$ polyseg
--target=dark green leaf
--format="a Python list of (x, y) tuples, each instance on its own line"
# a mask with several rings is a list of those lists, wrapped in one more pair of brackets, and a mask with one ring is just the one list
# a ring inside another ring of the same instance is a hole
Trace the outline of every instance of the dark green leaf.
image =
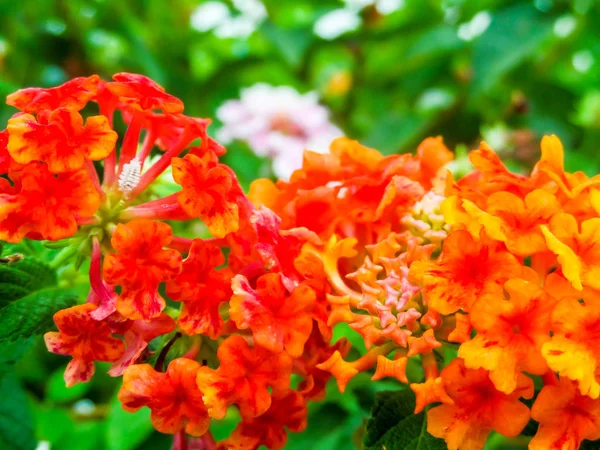
[(19, 383), (16, 377), (13, 373), (9, 373), (0, 377), (0, 393), (2, 393), (2, 401), (0, 401), (0, 448), (8, 450), (31, 450), (35, 449), (37, 444), (34, 433), (33, 421), (26, 395)]
[(43, 333), (52, 327), (53, 322), (52, 317), (58, 310), (72, 306), (76, 303), (77, 295), (76, 290), (71, 288), (47, 288), (30, 294), (20, 299), (9, 304), (0, 310), (0, 323), (2, 323), (0, 330), (0, 345), (4, 345), (18, 340), (27, 337)]
[(388, 391), (377, 393), (371, 417), (367, 423), (366, 432), (364, 439), (365, 450), (447, 450), (446, 445), (443, 440), (435, 438), (427, 433), (426, 418), (425, 412), (415, 415), (414, 411), (415, 405), (415, 395), (410, 389), (392, 392)]

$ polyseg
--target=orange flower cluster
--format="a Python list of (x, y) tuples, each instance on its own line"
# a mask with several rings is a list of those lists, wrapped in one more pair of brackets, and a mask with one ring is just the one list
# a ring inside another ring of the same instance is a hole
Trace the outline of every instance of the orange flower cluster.
[[(119, 398), (128, 412), (148, 406), (155, 429), (175, 435), (175, 448), (185, 448), (189, 439), (200, 439), (204, 448), (231, 449), (283, 448), (289, 432), (306, 428), (308, 401), (322, 400), (328, 380), (334, 376), (341, 391), (358, 372), (371, 370), (373, 381), (389, 376), (409, 385), (416, 395), (415, 414), (427, 409), (427, 430), (445, 440), (450, 450), (482, 450), (490, 431), (517, 437), (531, 419), (540, 425), (529, 446), (533, 450), (578, 448), (582, 441), (600, 439), (600, 178), (564, 171), (562, 144), (553, 136), (543, 138), (541, 158), (529, 176), (510, 173), (485, 142), (469, 156), (475, 170), (457, 181), (444, 167), (453, 157), (440, 138), (425, 139), (414, 154), (386, 156), (343, 137), (332, 142), (330, 154), (306, 152), (303, 165), (286, 181), (256, 180), (246, 197), (233, 171), (218, 160), (226, 150), (207, 135), (208, 120), (183, 115), (183, 103), (145, 76), (121, 73), (108, 83), (96, 76), (74, 79), (57, 88), (27, 88), (8, 96), (8, 103), (19, 109), (0, 136), (0, 239), (15, 243), (25, 238), (63, 242), (65, 255), (85, 254), (90, 258), (90, 293), (86, 303), (55, 313), (56, 330), (44, 336), (50, 352), (72, 356), (64, 375), (68, 386), (91, 379), (95, 361), (111, 362), (110, 376), (124, 376)], [(331, 344), (333, 326), (343, 323), (362, 336), (367, 351), (352, 361), (346, 339)], [(209, 431), (211, 420), (221, 420), (235, 407), (242, 418), (230, 437), (216, 444)], [(212, 237), (207, 239), (176, 237), (169, 222), (200, 219)], [(165, 197), (157, 196), (153, 183), (169, 168), (181, 191)], [(117, 112), (126, 128), (120, 139), (113, 124)]]
[[(469, 156), (475, 170), (455, 183), (448, 183), (442, 209), (445, 220), (453, 228), (436, 260), (420, 261), (411, 266), (409, 276), (420, 288), (425, 301), (440, 314), (455, 314), (465, 328), (459, 339), (458, 357), (433, 381), (440, 390), (433, 396), (430, 389), (413, 386), (420, 404), (445, 403), (428, 410), (428, 432), (445, 439), (450, 449), (482, 448), (491, 429), (507, 436), (517, 436), (531, 418), (540, 424), (528, 447), (533, 450), (578, 448), (582, 441), (600, 439), (600, 394), (598, 354), (600, 293), (596, 273), (600, 263), (599, 176), (591, 178), (580, 172), (571, 174), (564, 170), (562, 145), (556, 136), (546, 136), (541, 142), (541, 158), (529, 176), (511, 174), (485, 142)], [(518, 398), (530, 399), (535, 397), (530, 411)], [(533, 392), (536, 379), (539, 392)]]
[[(469, 155), (475, 171), (456, 181), (443, 167), (452, 157), (439, 138), (425, 140), (414, 155), (385, 156), (343, 138), (333, 142), (330, 155), (306, 153), (303, 168), (293, 173), (290, 182), (259, 180), (252, 186), (251, 199), (276, 211), (285, 227), (304, 226), (317, 234), (323, 243), (308, 241), (303, 250), (321, 262), (333, 291), (326, 296), (331, 308), (327, 324), (346, 323), (362, 336), (368, 352), (353, 361), (346, 361), (339, 351), (318, 366), (334, 375), (341, 391), (357, 373), (374, 368), (373, 381), (389, 376), (409, 385), (416, 395), (415, 414), (427, 408), (428, 432), (445, 440), (450, 450), (483, 448), (491, 430), (512, 438), (520, 434), (531, 418), (540, 425), (530, 444), (531, 450), (577, 448), (583, 440), (600, 439), (600, 354), (597, 349), (600, 327), (600, 178), (564, 171), (562, 144), (554, 135), (543, 138), (541, 158), (529, 176), (510, 173), (485, 142)], [(425, 380), (410, 379), (406, 367), (411, 358), (421, 362)], [(459, 351), (456, 360), (442, 362), (453, 346)], [(521, 399), (530, 400), (534, 406), (530, 410)]]
[(407, 359), (420, 354), (426, 371), (437, 371), (433, 350), (441, 346), (441, 341), (457, 327), (453, 321), (444, 322), (439, 312), (431, 310), (420, 294), (420, 288), (409, 277), (409, 268), (417, 262), (429, 260), (440, 252), (441, 243), (447, 235), (448, 227), (441, 214), (440, 207), (446, 184), (446, 176), (440, 169), (452, 159), (452, 154), (444, 145), (441, 138), (429, 138), (419, 145), (415, 156), (405, 154), (385, 157), (376, 151), (344, 138), (332, 142), (330, 154), (305, 153), (303, 168), (294, 172), (289, 182), (279, 181), (275, 184), (267, 180), (258, 180), (251, 187), (251, 199), (274, 210), (281, 218), (284, 227), (304, 226), (318, 235), (321, 241), (308, 241), (303, 249), (323, 265), (327, 279), (334, 290), (326, 296), (331, 309), (327, 321), (329, 326), (344, 322), (363, 336), (368, 352), (355, 361), (347, 362), (339, 350), (318, 366), (336, 376), (340, 390), (344, 391), (347, 384), (356, 374), (376, 366), (374, 380), (390, 376), (406, 383)]
[[(225, 150), (206, 134), (210, 121), (183, 115), (183, 103), (150, 79), (140, 75), (120, 73), (107, 83), (96, 76), (74, 79), (59, 87), (23, 89), (9, 96), (7, 103), (21, 110), (10, 119), (0, 138), (0, 239), (15, 243), (23, 239), (61, 240), (66, 257), (84, 253), (90, 258), (90, 293), (86, 303), (57, 312), (54, 318), (58, 330), (45, 334), (46, 345), (52, 353), (72, 356), (64, 375), (68, 386), (92, 379), (95, 361), (111, 362), (110, 376), (124, 376), (119, 398), (128, 412), (148, 406), (155, 429), (175, 435), (175, 445), (185, 449), (189, 439), (200, 437), (214, 448), (256, 449), (263, 444), (276, 449), (284, 446), (288, 430), (298, 432), (306, 427), (308, 401), (322, 399), (329, 373), (317, 367), (335, 352), (347, 353), (345, 341), (330, 346), (332, 327), (327, 324), (329, 288), (322, 265), (303, 249), (306, 242), (321, 244), (318, 235), (303, 227), (283, 228), (278, 217), (268, 209), (254, 207), (243, 192), (233, 171), (218, 160)], [(242, 419), (230, 438), (216, 444), (208, 431), (212, 419), (222, 419), (230, 407), (238, 408)], [(213, 238), (190, 239), (174, 235), (169, 221), (187, 221), (200, 218)], [(182, 190), (166, 197), (157, 196), (152, 184), (168, 168)], [(113, 126), (117, 113), (126, 128), (120, 139)], [(299, 379), (296, 389), (291, 388), (291, 375)]]

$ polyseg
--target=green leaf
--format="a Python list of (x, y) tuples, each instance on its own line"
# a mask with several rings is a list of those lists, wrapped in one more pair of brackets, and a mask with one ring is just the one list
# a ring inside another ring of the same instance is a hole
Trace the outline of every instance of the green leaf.
[(67, 403), (79, 399), (89, 391), (91, 384), (89, 383), (79, 383), (69, 389), (65, 386), (64, 375), (65, 367), (62, 367), (55, 371), (54, 371), (50, 377), (46, 386), (47, 392), (47, 398), (58, 403)]
[(267, 21), (262, 24), (261, 30), (266, 37), (279, 52), (284, 60), (292, 67), (298, 67), (302, 62), (304, 56), (312, 40), (313, 36), (310, 29), (288, 29), (282, 28), (270, 22)]
[(481, 37), (475, 41), (473, 59), (474, 78), (472, 86), (475, 98), (479, 99), (479, 95), (483, 94), (493, 87), (510, 71), (540, 50), (541, 46), (553, 35), (553, 17), (543, 14), (532, 5), (521, 3), (504, 9), (494, 14), (491, 24)]
[(30, 294), (16, 301), (10, 303), (0, 310), (0, 323), (2, 323), (0, 330), (0, 345), (15, 342), (20, 339), (31, 336), (41, 334), (51, 328), (53, 323), (52, 317), (56, 311), (72, 306), (76, 303), (77, 295), (76, 290), (71, 288), (46, 288)]
[(414, 410), (416, 400), (413, 392), (408, 389), (403, 390), (379, 392), (376, 396), (371, 416), (367, 423), (364, 441), (365, 450), (447, 450), (445, 442), (428, 434), (427, 429), (425, 411), (415, 415)]
[(0, 448), (14, 450), (31, 450), (35, 449), (37, 444), (35, 436), (32, 416), (26, 394), (25, 394), (16, 377), (12, 372), (0, 378), (0, 391), (2, 394), (2, 401), (0, 401)]
[(106, 427), (106, 450), (128, 450), (135, 449), (152, 433), (153, 429), (150, 419), (150, 410), (145, 407), (134, 413), (130, 413), (123, 410), (120, 403), (115, 396), (111, 404)]

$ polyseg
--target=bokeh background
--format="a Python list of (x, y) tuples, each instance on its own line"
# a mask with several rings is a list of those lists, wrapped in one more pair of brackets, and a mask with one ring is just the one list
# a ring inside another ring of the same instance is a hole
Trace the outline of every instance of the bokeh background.
[[(24, 86), (54, 86), (72, 77), (98, 73), (106, 79), (120, 71), (138, 72), (153, 78), (186, 103), (186, 114), (212, 118), (226, 101), (240, 97), (240, 90), (260, 82), (294, 87), (299, 93), (316, 92), (321, 104), (329, 109), (331, 121), (348, 135), (387, 154), (412, 151), (425, 136), (441, 135), (463, 165), (467, 151), (484, 139), (516, 170), (526, 170), (539, 155), (539, 138), (546, 133), (558, 134), (566, 148), (566, 167), (596, 174), (600, 168), (600, 7), (595, 0), (538, 0), (524, 1), (478, 0), (212, 0), (0, 0), (0, 93), (2, 97)], [(66, 390), (61, 376), (67, 360), (45, 352), (41, 340), (33, 339), (17, 355), (0, 351), (0, 371), (16, 362), (17, 378), (1, 378), (0, 415), (18, 418), (12, 425), (0, 425), (0, 448), (29, 450), (35, 442), (39, 449), (92, 450), (169, 449), (171, 439), (152, 431), (146, 409), (132, 416), (122, 411), (115, 398), (119, 382), (107, 376), (101, 364), (94, 382)], [(288, 449), (348, 449), (360, 442), (361, 426), (368, 416), (375, 390), (389, 388), (389, 383), (372, 384), (364, 374), (354, 379), (343, 397), (332, 384), (326, 401), (312, 406), (307, 432), (290, 437)], [(271, 174), (270, 161), (255, 154), (248, 142), (236, 141), (229, 146), (225, 161), (238, 172), (244, 187), (257, 177)], [(234, 422), (226, 420), (212, 431), (218, 437), (226, 435)], [(15, 111), (0, 104), (0, 124)], [(335, 334), (353, 335), (340, 327)], [(489, 449), (506, 445), (491, 441)], [(221, 125), (217, 119), (211, 129), (216, 132)]]

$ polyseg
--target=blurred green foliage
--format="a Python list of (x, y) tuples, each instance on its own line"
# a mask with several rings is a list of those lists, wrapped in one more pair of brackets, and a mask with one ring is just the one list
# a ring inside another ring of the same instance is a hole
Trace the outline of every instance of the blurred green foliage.
[[(597, 174), (600, 168), (600, 154), (596, 147), (600, 135), (600, 6), (595, 0), (404, 0), (397, 11), (383, 16), (373, 5), (362, 8), (360, 27), (329, 41), (314, 34), (314, 24), (326, 14), (344, 6), (340, 0), (264, 0), (267, 16), (247, 38), (222, 38), (210, 30), (199, 33), (189, 22), (201, 0), (0, 0), (0, 93), (2, 97), (22, 87), (57, 85), (72, 77), (97, 73), (107, 79), (115, 72), (130, 71), (150, 76), (185, 101), (187, 114), (211, 118), (220, 104), (239, 95), (239, 89), (259, 82), (293, 86), (302, 92), (316, 90), (332, 112), (333, 119), (347, 134), (386, 153), (410, 151), (427, 135), (443, 135), (447, 144), (461, 154), (483, 137), (516, 167), (528, 167), (539, 154), (539, 138), (546, 133), (557, 133), (567, 147), (567, 167)], [(106, 367), (99, 365), (95, 379), (89, 384), (66, 391), (61, 377), (67, 360), (47, 353), (40, 339), (28, 339), (1, 351), (0, 416), (14, 416), (15, 424), (0, 426), (0, 448), (30, 450), (39, 441), (47, 441), (52, 449), (95, 450), (168, 449), (170, 439), (151, 430), (146, 409), (132, 416), (123, 412), (115, 398), (119, 381), (106, 376)], [(308, 432), (290, 437), (289, 449), (344, 449), (358, 441), (377, 390), (396, 388), (392, 383), (372, 383), (365, 374), (354, 379), (343, 397), (330, 385), (326, 402), (312, 405)], [(226, 158), (246, 184), (261, 173), (263, 163), (242, 145), (233, 145)], [(217, 437), (226, 435), (233, 423), (227, 420), (212, 430)], [(4, 123), (15, 110), (1, 105), (0, 122)], [(24, 354), (13, 370), (3, 369)]]
[[(539, 137), (546, 132), (560, 135), (569, 151), (568, 166), (596, 173), (600, 160), (595, 148), (600, 126), (600, 8), (595, 0), (546, 0), (524, 1), (492, 0), (402, 0), (397, 11), (383, 16), (373, 5), (361, 9), (362, 22), (358, 29), (329, 41), (316, 36), (312, 29), (319, 18), (344, 4), (338, 0), (264, 0), (267, 17), (248, 38), (220, 38), (211, 31), (200, 32), (192, 28), (189, 21), (201, 1), (195, 0), (82, 0), (42, 0), (17, 2), (0, 0), (0, 96), (22, 87), (55, 85), (71, 77), (96, 73), (108, 78), (116, 71), (140, 72), (149, 75), (185, 101), (187, 113), (211, 118), (220, 104), (239, 95), (239, 89), (260, 81), (278, 85), (292, 85), (301, 91), (316, 90), (332, 110), (335, 122), (348, 134), (387, 153), (412, 150), (421, 139), (432, 134), (442, 134), (451, 148), (461, 143), (474, 147), (482, 135), (507, 157), (528, 165), (536, 156)], [(4, 122), (13, 110), (0, 106), (0, 118)], [(241, 157), (250, 158), (246, 149), (233, 147)], [(249, 167), (257, 171), (261, 164), (255, 163)]]

